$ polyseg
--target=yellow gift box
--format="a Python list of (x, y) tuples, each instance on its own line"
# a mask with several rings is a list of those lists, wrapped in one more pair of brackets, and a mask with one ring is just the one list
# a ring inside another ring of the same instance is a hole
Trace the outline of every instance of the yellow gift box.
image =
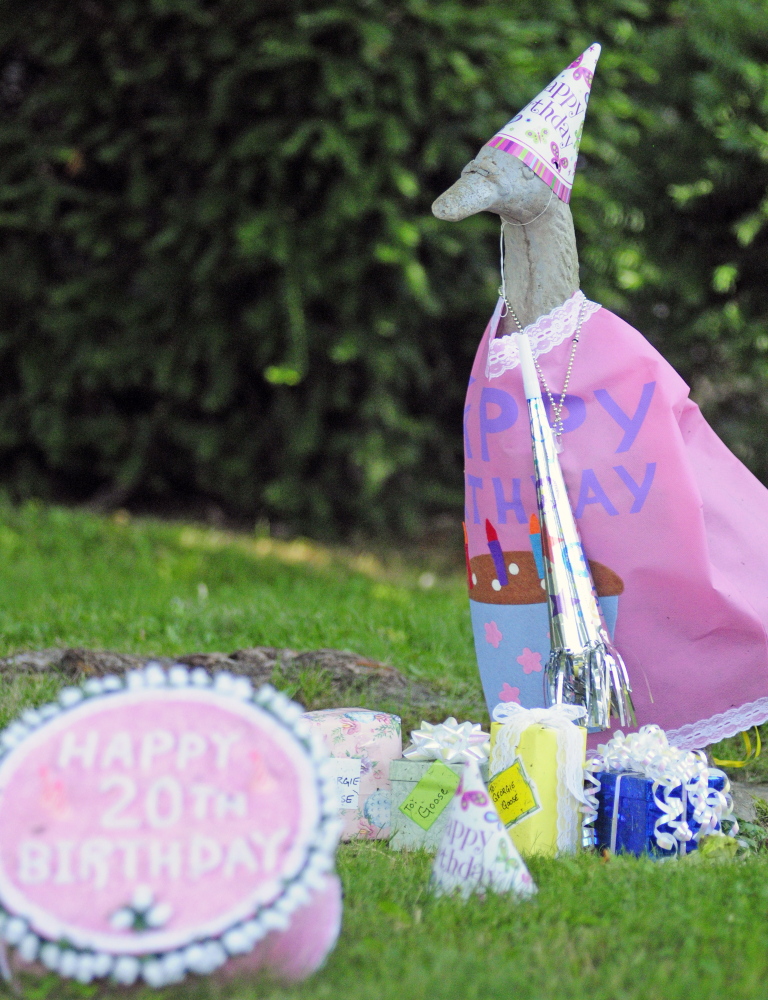
[[(558, 851), (558, 819), (559, 801), (564, 797), (559, 794), (557, 769), (558, 730), (541, 724), (531, 724), (521, 733), (514, 762), (489, 780), (489, 791), (518, 851), (523, 855), (539, 854), (554, 856)], [(581, 843), (581, 825), (580, 818), (574, 825), (575, 832), (572, 850), (577, 850)], [(587, 729), (576, 726), (580, 735), (582, 760), (586, 757), (586, 745)], [(493, 722), (491, 726), (491, 753), (503, 723)], [(578, 804), (571, 800), (572, 807), (577, 810)]]

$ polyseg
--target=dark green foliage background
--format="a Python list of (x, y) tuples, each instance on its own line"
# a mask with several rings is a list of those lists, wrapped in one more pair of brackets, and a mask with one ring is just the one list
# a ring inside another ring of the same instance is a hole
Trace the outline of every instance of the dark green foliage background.
[(765, 280), (768, 208), (768, 13), (764, 0), (598, 0), (594, 2), (439, 0), (2, 0), (0, 40), (0, 482), (12, 493), (109, 504), (214, 502), (238, 517), (268, 517), (304, 534), (417, 533), (437, 515), (462, 510), (460, 409), (470, 364), (497, 286), (497, 222), (488, 215), (454, 226), (434, 220), (428, 207), (484, 142), (591, 40), (603, 43), (572, 204), (580, 243), (583, 289), (640, 328), (684, 375), (717, 431), (760, 477), (768, 478), (764, 438), (768, 376), (768, 293)]

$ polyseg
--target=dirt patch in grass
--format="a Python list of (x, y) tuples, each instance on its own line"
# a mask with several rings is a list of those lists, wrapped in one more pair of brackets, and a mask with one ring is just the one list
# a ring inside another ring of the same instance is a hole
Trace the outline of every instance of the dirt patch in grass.
[(25, 675), (60, 675), (63, 682), (122, 673), (140, 667), (153, 660), (166, 668), (176, 663), (203, 668), (212, 674), (222, 670), (249, 677), (255, 685), (270, 683), (311, 710), (333, 707), (362, 707), (397, 713), (402, 718), (404, 737), (424, 719), (434, 722), (443, 721), (448, 715), (488, 724), (487, 709), (475, 689), (459, 685), (413, 680), (394, 667), (352, 652), (330, 649), (299, 652), (284, 648), (260, 646), (229, 653), (197, 653), (176, 657), (152, 657), (79, 648), (57, 648), (20, 653), (0, 659), (0, 674)]

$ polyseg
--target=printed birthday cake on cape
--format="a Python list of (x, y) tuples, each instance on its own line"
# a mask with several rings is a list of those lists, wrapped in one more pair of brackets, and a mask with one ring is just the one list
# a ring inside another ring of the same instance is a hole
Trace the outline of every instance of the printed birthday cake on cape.
[[(549, 627), (541, 537), (537, 514), (532, 514), (529, 521), (530, 550), (502, 550), (495, 527), (486, 520), (486, 535), (489, 552), (468, 557), (470, 605), (477, 656), (487, 702), (514, 701), (528, 708), (540, 706), (543, 701), (544, 670), (550, 654)], [(609, 630), (614, 630), (624, 582), (616, 572), (596, 560), (588, 560), (591, 574)]]
[[(475, 555), (470, 560), (472, 585), (470, 593), (470, 600), (486, 604), (509, 605), (545, 604), (546, 594), (541, 576), (532, 552), (520, 551), (504, 551), (503, 556), (508, 582), (504, 587), (500, 585), (493, 559), (490, 555)], [(624, 590), (623, 580), (613, 570), (594, 560), (588, 560), (598, 597), (618, 597)]]

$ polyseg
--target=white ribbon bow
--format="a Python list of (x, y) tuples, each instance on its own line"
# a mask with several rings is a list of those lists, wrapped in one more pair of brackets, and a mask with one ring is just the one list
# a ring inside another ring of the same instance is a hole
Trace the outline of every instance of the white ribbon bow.
[(535, 724), (559, 726), (562, 716), (573, 722), (586, 716), (586, 709), (582, 706), (567, 704), (557, 704), (547, 708), (538, 708), (528, 709), (515, 702), (500, 702), (494, 709), (492, 714), (494, 722), (505, 723), (514, 720), (525, 720), (525, 726)]
[(487, 760), (490, 750), (490, 738), (488, 733), (483, 732), (480, 725), (467, 722), (459, 724), (455, 718), (450, 717), (440, 724), (431, 724), (422, 720), (421, 728), (411, 732), (411, 745), (403, 751), (403, 757), (412, 760), (437, 760), (447, 763), (467, 763), (471, 760), (481, 763)]

